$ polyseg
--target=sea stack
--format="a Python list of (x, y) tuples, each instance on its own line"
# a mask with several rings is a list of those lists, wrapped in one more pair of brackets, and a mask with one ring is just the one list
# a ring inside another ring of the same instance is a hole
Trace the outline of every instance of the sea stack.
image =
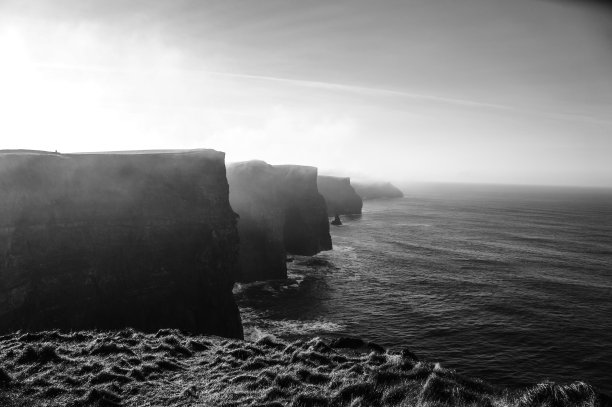
[(230, 207), (223, 153), (212, 150), (126, 152), (86, 154), (63, 154), (29, 151), (0, 151), (0, 327), (0, 331), (56, 329), (111, 329), (127, 327), (148, 331), (169, 327), (200, 333), (239, 338), (243, 336), (239, 313), (231, 292), (234, 281), (232, 272), (238, 253), (238, 237), (235, 214)]
[(363, 203), (361, 198), (355, 191), (351, 185), (350, 177), (339, 177), (318, 175), (317, 184), (319, 192), (323, 195), (326, 203), (328, 216), (355, 214), (361, 214)]
[(342, 222), (339, 215), (337, 213), (334, 218), (331, 222), (331, 224), (335, 226), (339, 226), (342, 225)]

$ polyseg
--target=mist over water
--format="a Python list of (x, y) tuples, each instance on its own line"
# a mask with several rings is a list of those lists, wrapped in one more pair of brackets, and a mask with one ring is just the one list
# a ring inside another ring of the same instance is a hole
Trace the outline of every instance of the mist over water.
[(612, 190), (522, 187), (437, 185), (411, 188), (404, 199), (365, 201), (363, 216), (343, 218), (344, 226), (331, 228), (334, 250), (309, 259), (296, 257), (289, 265), (291, 280), (287, 283), (273, 282), (239, 287), (236, 291), (247, 335), (263, 331), (286, 337), (305, 335), (354, 335), (392, 347), (408, 346), (421, 357), (498, 384), (521, 386), (550, 379), (558, 382), (585, 381), (611, 394), (610, 373), (612, 369)]

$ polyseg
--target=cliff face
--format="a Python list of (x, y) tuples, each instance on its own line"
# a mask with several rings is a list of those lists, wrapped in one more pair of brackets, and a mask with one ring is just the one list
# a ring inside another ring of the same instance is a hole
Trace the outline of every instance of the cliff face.
[(396, 187), (390, 183), (386, 182), (381, 182), (377, 183), (353, 183), (353, 186), (357, 194), (364, 200), (382, 198), (400, 198), (404, 196), (403, 192)]
[(273, 279), (282, 279), (287, 277), (286, 258), (284, 239), (285, 208), (282, 199), (280, 184), (280, 175), (274, 167), (261, 161), (251, 161), (231, 164), (227, 168), (227, 176), (229, 184), (229, 197), (232, 208), (239, 214), (238, 227), (240, 242), (240, 252), (237, 272), (237, 280), (244, 282)]
[(238, 227), (240, 238), (240, 258), (237, 272), (238, 280), (243, 282), (261, 280), (286, 278), (286, 253), (305, 255), (313, 255), (323, 250), (331, 250), (331, 240), (325, 202), (317, 188), (317, 169), (313, 167), (295, 166), (271, 166), (259, 160), (230, 164), (227, 171), (230, 188), (230, 202), (233, 208), (239, 215)]
[(332, 245), (325, 201), (322, 195), (318, 192), (317, 183), (317, 168), (313, 167), (292, 165), (274, 166), (280, 173), (280, 182), (286, 210), (285, 215), (284, 240), (286, 250), (290, 253), (300, 255), (313, 255), (321, 251), (332, 249)]
[(324, 198), (326, 203), (328, 216), (342, 215), (347, 214), (361, 214), (363, 203), (361, 198), (355, 191), (351, 185), (350, 178), (344, 178), (329, 176), (323, 176), (319, 175), (317, 179), (318, 190)]
[(238, 251), (236, 216), (229, 205), (223, 153), (210, 150), (147, 152), (66, 155), (31, 152), (0, 152), (0, 331), (49, 329), (116, 328), (129, 326), (147, 331), (169, 326), (195, 332), (242, 338), (240, 317), (231, 292), (233, 284), (232, 270)]

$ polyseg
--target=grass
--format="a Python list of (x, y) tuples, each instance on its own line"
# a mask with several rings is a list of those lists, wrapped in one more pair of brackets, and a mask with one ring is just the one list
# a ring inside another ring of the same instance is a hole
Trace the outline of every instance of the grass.
[(404, 406), (438, 407), (447, 406), (518, 407), (609, 406), (609, 399), (596, 393), (589, 385), (579, 382), (569, 384), (541, 383), (520, 391), (511, 391), (493, 386), (484, 381), (462, 376), (437, 364), (421, 361), (409, 350), (394, 352), (356, 340), (346, 340), (329, 343), (319, 338), (288, 343), (267, 336), (254, 343), (213, 337), (195, 336), (166, 328), (153, 335), (127, 329), (114, 332), (85, 331), (68, 333), (57, 332), (15, 333), (0, 337), (0, 405), (8, 407), (35, 406), (224, 406), (276, 407), (281, 406), (311, 407)]

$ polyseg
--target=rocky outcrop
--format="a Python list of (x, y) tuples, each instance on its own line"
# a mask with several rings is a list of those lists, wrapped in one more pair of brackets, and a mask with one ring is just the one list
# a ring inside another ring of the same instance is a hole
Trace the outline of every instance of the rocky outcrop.
[(231, 164), (227, 167), (230, 203), (234, 211), (239, 214), (238, 227), (240, 242), (240, 253), (236, 273), (238, 281), (247, 282), (261, 280), (282, 279), (287, 278), (286, 255), (284, 240), (285, 209), (282, 199), (280, 176), (279, 172), (272, 166), (262, 161), (251, 161)]
[(404, 196), (403, 192), (392, 184), (388, 182), (365, 183), (359, 182), (353, 182), (353, 186), (356, 192), (363, 200), (383, 198), (400, 198)]
[(355, 191), (351, 185), (350, 178), (347, 178), (319, 175), (317, 179), (317, 184), (319, 192), (323, 195), (326, 203), (328, 216), (351, 214), (361, 214), (363, 203), (361, 198)]
[(238, 251), (236, 216), (229, 205), (223, 153), (212, 150), (195, 150), (65, 155), (41, 152), (0, 152), (0, 331), (50, 329), (117, 328), (129, 326), (148, 332), (166, 326), (194, 332), (240, 338), (243, 334), (239, 314), (231, 292), (234, 280), (232, 273)]
[(321, 251), (331, 249), (331, 240), (325, 202), (317, 188), (317, 168), (293, 165), (273, 166), (260, 160), (229, 164), (227, 173), (230, 189), (230, 203), (239, 216), (238, 227), (240, 238), (240, 256), (237, 279), (242, 282), (286, 278), (286, 253), (302, 255), (313, 255)]

